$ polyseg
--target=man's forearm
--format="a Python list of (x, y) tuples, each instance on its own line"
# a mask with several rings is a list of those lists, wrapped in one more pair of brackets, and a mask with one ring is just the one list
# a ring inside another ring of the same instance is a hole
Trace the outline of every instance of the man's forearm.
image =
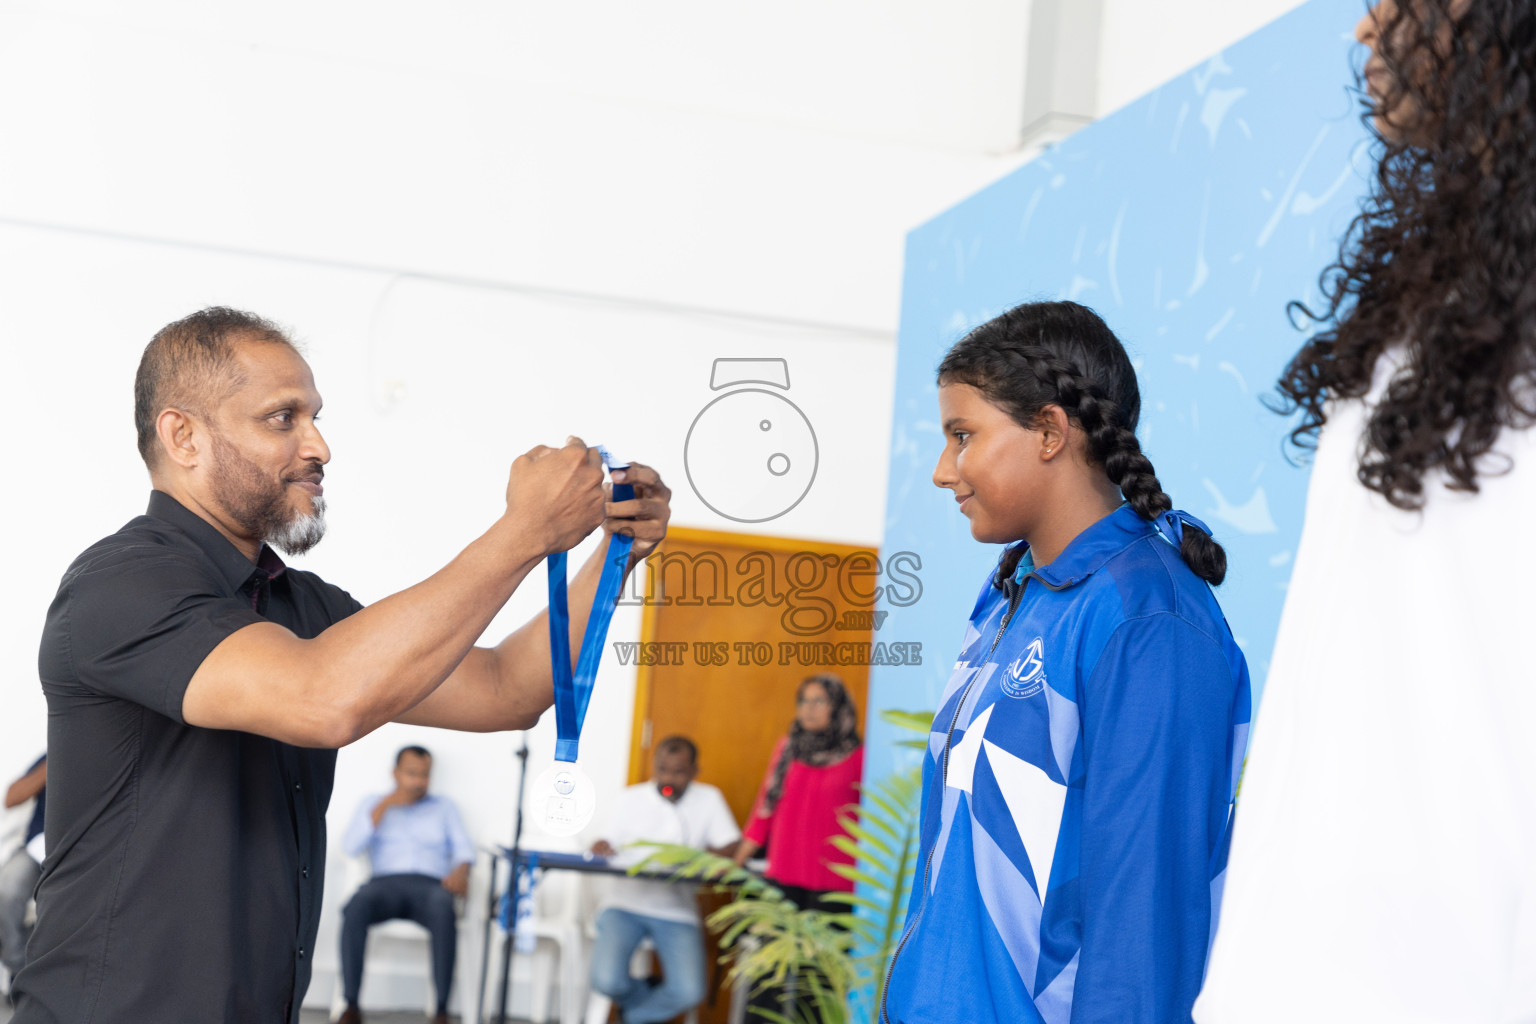
[[(485, 731), (530, 728), (553, 701), (548, 614), (544, 611), (492, 648), (472, 648), (446, 682), (397, 720), (412, 724), (471, 731)], [(625, 574), (665, 537), (670, 492), (651, 468), (637, 464), (616, 472), (626, 474), (642, 497), (606, 506), (606, 514), (636, 539), (625, 566)], [(607, 536), (567, 585), (570, 620), (570, 645), (574, 656), (580, 647), (608, 550)]]
[[(301, 640), (277, 626), (260, 622), (231, 635), (206, 659), (193, 678), (183, 702), (183, 714), (190, 724), (255, 732), (303, 746), (342, 746), (399, 716), (431, 694), (456, 667), (517, 586), (544, 555), (536, 540), (506, 515), (447, 566), (423, 582), (364, 608), (310, 640)], [(247, 681), (256, 676), (272, 681), (270, 686), (250, 686)]]
[(505, 517), (443, 569), (421, 583), (370, 606), (332, 627), (316, 639), (326, 650), (316, 652), (316, 658), (329, 658), (326, 689), (343, 690), (353, 715), (353, 740), (392, 720), (432, 693), (459, 663), (524, 578), (541, 560), (544, 554)]
[(46, 785), (46, 763), (39, 765), (11, 784), (7, 792), (4, 805), (7, 810), (35, 797)]
[[(397, 719), (403, 723), (469, 731), (495, 731), (530, 728), (553, 703), (553, 685), (547, 608), (491, 648), (473, 647), (447, 681)], [(581, 644), (606, 554), (606, 540), (577, 570), (568, 584), (568, 604), (571, 620), (569, 635), (573, 660)], [(532, 584), (542, 584), (542, 572), (534, 568)]]

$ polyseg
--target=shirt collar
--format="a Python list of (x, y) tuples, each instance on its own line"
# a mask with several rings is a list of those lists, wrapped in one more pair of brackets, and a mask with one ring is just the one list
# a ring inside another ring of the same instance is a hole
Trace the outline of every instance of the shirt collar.
[(1031, 571), (1050, 588), (1059, 590), (1078, 584), (1099, 570), (1114, 556), (1154, 531), (1153, 524), (1143, 519), (1127, 503), (1083, 530), (1048, 566), (1030, 568), (1023, 559), (1019, 567), (1027, 574)]
[(286, 570), (286, 566), (275, 552), (264, 543), (254, 564), (211, 524), (164, 492), (153, 490), (147, 508), (147, 515), (167, 523), (183, 532), (215, 566), (232, 589), (239, 590), (257, 571), (269, 579), (275, 579)]

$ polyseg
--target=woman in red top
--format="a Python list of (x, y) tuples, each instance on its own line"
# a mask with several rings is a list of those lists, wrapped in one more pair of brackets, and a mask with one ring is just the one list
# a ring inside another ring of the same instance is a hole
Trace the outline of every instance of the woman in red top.
[[(854, 884), (831, 870), (829, 864), (851, 864), (853, 860), (829, 841), (843, 832), (837, 812), (859, 800), (857, 785), (862, 777), (863, 753), (856, 710), (839, 675), (826, 673), (810, 676), (798, 686), (795, 721), (775, 749), (761, 790), (734, 857), (739, 866), (767, 845), (769, 861), (764, 875), (800, 908), (845, 914), (849, 907), (824, 899), (829, 892), (852, 892)], [(749, 1004), (753, 1010), (770, 1011), (790, 1020), (818, 1020), (814, 1008), (803, 996), (795, 998), (793, 981), (789, 987), (769, 986), (754, 993)], [(751, 1019), (764, 1019), (760, 1012)]]
[(853, 883), (832, 871), (829, 864), (852, 864), (852, 858), (837, 849), (829, 839), (843, 833), (837, 812), (859, 800), (857, 785), (862, 777), (863, 753), (856, 710), (840, 676), (828, 673), (810, 676), (798, 686), (795, 721), (777, 746), (735, 858), (740, 865), (766, 845), (769, 849), (766, 876), (799, 906), (843, 912), (846, 906), (823, 903), (822, 896), (831, 891), (852, 892)]

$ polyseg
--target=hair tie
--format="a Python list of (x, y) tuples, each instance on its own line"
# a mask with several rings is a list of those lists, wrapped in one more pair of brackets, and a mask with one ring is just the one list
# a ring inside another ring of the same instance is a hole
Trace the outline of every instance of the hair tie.
[(1183, 528), (1185, 522), (1195, 527), (1210, 537), (1212, 531), (1200, 520), (1186, 512), (1179, 510), (1170, 510), (1151, 521), (1155, 529), (1176, 548), (1182, 548)]

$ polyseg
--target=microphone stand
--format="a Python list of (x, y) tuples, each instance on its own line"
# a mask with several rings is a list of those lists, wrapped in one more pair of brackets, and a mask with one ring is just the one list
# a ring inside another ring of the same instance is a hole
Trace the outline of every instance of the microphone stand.
[[(515, 929), (518, 918), (518, 902), (522, 898), (519, 887), (519, 874), (524, 816), (524, 798), (529, 750), (526, 730), (521, 735), (520, 747), (513, 753), (520, 763), (512, 844), (510, 850), (510, 872), (508, 884), (508, 914), (502, 953), (497, 1015), (494, 1019), (495, 1024), (507, 1024), (513, 948), (515, 943)], [(490, 924), (488, 919), (487, 930), (486, 957), (489, 953), (489, 930)], [(492, 900), (495, 899), (493, 886)]]

